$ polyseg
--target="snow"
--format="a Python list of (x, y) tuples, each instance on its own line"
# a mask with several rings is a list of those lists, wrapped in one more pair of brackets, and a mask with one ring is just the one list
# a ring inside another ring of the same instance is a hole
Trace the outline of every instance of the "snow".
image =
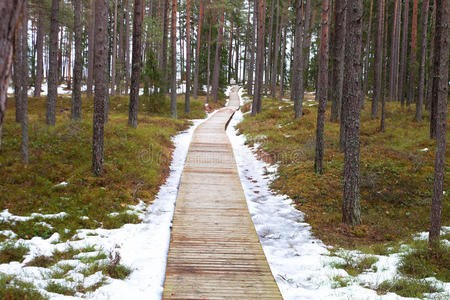
[[(21, 239), (16, 242), (28, 246), (30, 250), (23, 263), (15, 262), (0, 265), (0, 273), (17, 275), (20, 279), (34, 284), (39, 291), (53, 299), (78, 299), (85, 295), (77, 293), (75, 298), (49, 293), (44, 290), (49, 281), (42, 276), (48, 269), (33, 267), (25, 267), (24, 265), (38, 255), (51, 255), (54, 250), (64, 251), (70, 247), (78, 249), (93, 245), (99, 250), (119, 252), (121, 257), (121, 263), (134, 270), (126, 280), (121, 280), (108, 278), (108, 284), (102, 286), (95, 291), (87, 294), (87, 298), (96, 299), (160, 299), (162, 294), (166, 262), (170, 238), (170, 232), (179, 183), (193, 132), (197, 126), (206, 119), (202, 120), (193, 120), (194, 125), (184, 132), (180, 133), (172, 139), (175, 147), (170, 168), (170, 174), (166, 182), (160, 189), (155, 199), (151, 205), (147, 205), (141, 201), (136, 206), (129, 206), (131, 212), (136, 213), (143, 221), (139, 224), (127, 224), (118, 229), (107, 230), (100, 228), (93, 230), (83, 229), (78, 231), (73, 240), (60, 244), (58, 232), (46, 240), (38, 236), (28, 240)], [(76, 281), (81, 281), (85, 287), (95, 284), (103, 278), (97, 273), (85, 278), (80, 272), (85, 266), (81, 261), (75, 259), (62, 262), (72, 264), (77, 267), (68, 273)], [(45, 218), (58, 217), (64, 217), (66, 212), (51, 215), (33, 214), (29, 217), (15, 216), (5, 210), (0, 213), (0, 221), (25, 221), (37, 216)], [(4, 232), (13, 236), (13, 232)]]
[(429, 150), (427, 147), (425, 148), (418, 150), (422, 152), (427, 152)]
[[(286, 195), (275, 194), (270, 188), (270, 183), (275, 179), (277, 166), (268, 164), (258, 159), (255, 154), (258, 144), (251, 148), (245, 144), (246, 140), (245, 135), (238, 135), (235, 126), (244, 119), (241, 111), (237, 111), (226, 131), (232, 144), (239, 174), (250, 213), (269, 265), (282, 294), (284, 299), (401, 299), (403, 298), (393, 293), (380, 296), (372, 289), (385, 280), (391, 280), (399, 276), (397, 267), (401, 254), (397, 253), (387, 256), (373, 255), (379, 259), (375, 264), (376, 269), (367, 270), (358, 276), (353, 278), (349, 277), (345, 270), (332, 267), (333, 263), (344, 261), (343, 258), (329, 255), (329, 248), (312, 235), (310, 225), (304, 222), (304, 214), (293, 207), (293, 201)], [(341, 250), (341, 256), (345, 257), (360, 258), (366, 256), (358, 251)], [(333, 279), (336, 276), (347, 277), (350, 281), (346, 287), (339, 287)], [(444, 287), (447, 296), (450, 291), (450, 283), (438, 283)]]

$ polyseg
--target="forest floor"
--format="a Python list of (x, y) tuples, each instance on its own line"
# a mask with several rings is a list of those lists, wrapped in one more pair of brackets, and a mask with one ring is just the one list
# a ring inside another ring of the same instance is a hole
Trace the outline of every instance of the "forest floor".
[[(428, 113), (420, 125), (413, 121), (414, 107), (402, 108), (396, 103), (387, 103), (387, 132), (378, 132), (379, 120), (370, 120), (369, 109), (363, 110), (361, 130), (361, 201), (363, 224), (352, 228), (341, 223), (341, 211), (343, 154), (339, 152), (339, 124), (329, 122), (329, 107), (326, 115), (325, 136), (325, 174), (319, 175), (313, 172), (315, 125), (317, 114), (317, 105), (313, 94), (305, 94), (304, 116), (298, 120), (293, 121), (293, 103), (285, 99), (281, 102), (268, 98), (264, 98), (262, 111), (257, 117), (251, 117), (249, 112), (252, 103), (244, 94), (243, 121), (236, 125), (238, 133), (244, 136), (245, 143), (268, 166), (266, 172), (273, 177), (270, 186), (271, 190), (292, 200), (296, 208), (305, 214), (304, 221), (311, 226), (312, 234), (331, 249), (329, 254), (341, 260), (332, 262), (333, 267), (345, 270), (345, 274), (338, 274), (333, 279), (338, 288), (359, 284), (374, 289), (381, 295), (391, 291), (406, 297), (425, 297), (429, 282), (442, 281), (448, 294), (450, 275), (448, 268), (450, 254), (450, 204), (448, 200), (449, 183), (444, 184), (445, 190), (442, 213), (443, 220), (442, 245), (434, 252), (428, 251), (426, 242), (433, 180), (434, 152), (434, 141), (428, 138)], [(380, 267), (387, 269), (380, 273)]]
[[(20, 124), (15, 122), (14, 100), (9, 97), (3, 132), (3, 141), (0, 158), (0, 299), (35, 299), (65, 295), (81, 295), (94, 292), (108, 281), (127, 278), (134, 269), (133, 255), (139, 258), (139, 253), (118, 249), (126, 240), (131, 248), (141, 232), (154, 233), (155, 245), (162, 238), (155, 228), (140, 224), (145, 217), (142, 211), (159, 197), (161, 185), (170, 179), (170, 167), (174, 157), (174, 143), (189, 143), (189, 136), (193, 129), (191, 119), (202, 119), (206, 117), (204, 95), (197, 100), (191, 99), (191, 114), (184, 114), (184, 96), (178, 96), (178, 120), (170, 119), (170, 107), (168, 99), (164, 100), (158, 96), (140, 98), (138, 129), (127, 126), (128, 108), (128, 97), (111, 97), (109, 119), (105, 127), (105, 174), (102, 178), (93, 176), (91, 170), (91, 156), (93, 100), (83, 97), (83, 121), (75, 122), (70, 120), (70, 95), (57, 98), (57, 115), (56, 126), (52, 127), (45, 125), (46, 98), (29, 98), (30, 162), (25, 168), (21, 160), (20, 148), (21, 134)], [(183, 163), (183, 156), (178, 153), (178, 164)], [(225, 99), (215, 106), (224, 106)], [(211, 105), (206, 110), (213, 110), (215, 105)], [(152, 255), (152, 251), (148, 251), (147, 257)], [(163, 269), (158, 271), (163, 277)]]

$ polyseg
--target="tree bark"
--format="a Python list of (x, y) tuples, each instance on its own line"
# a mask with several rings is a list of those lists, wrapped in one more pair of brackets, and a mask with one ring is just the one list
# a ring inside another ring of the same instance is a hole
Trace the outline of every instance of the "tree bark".
[(162, 75), (162, 83), (161, 90), (163, 94), (167, 94), (168, 79), (167, 68), (167, 62), (168, 40), (168, 29), (169, 19), (168, 15), (169, 7), (169, 0), (162, 0), (164, 1), (163, 10), (163, 36), (161, 52), (160, 61), (159, 63)]
[(364, 108), (365, 96), (367, 93), (368, 76), (369, 72), (368, 70), (369, 68), (370, 43), (371, 39), (372, 21), (373, 1), (374, 0), (370, 0), (369, 19), (366, 44), (365, 47), (364, 66), (363, 71), (364, 69), (364, 77), (362, 93), (363, 92), (362, 104), (362, 108)]
[[(431, 19), (432, 20), (431, 24), (431, 28), (430, 28), (432, 32), (431, 37), (431, 41), (429, 57), (430, 65), (430, 70), (427, 75), (428, 75), (429, 79), (429, 83), (427, 86), (427, 92), (425, 104), (425, 109), (431, 112), (432, 98), (432, 84), (433, 80), (432, 75), (432, 71), (434, 59), (434, 47), (435, 31), (436, 9), (436, 0), (433, 0), (433, 9)], [(430, 119), (434, 117), (430, 114)]]
[(391, 59), (390, 72), (389, 97), (390, 101), (396, 100), (397, 93), (398, 87), (397, 82), (398, 84), (398, 68), (399, 66), (398, 61), (399, 41), (399, 28), (398, 24), (399, 14), (401, 3), (399, 3), (399, 0), (395, 0), (394, 13), (392, 31), (391, 50), (391, 54), (390, 61)]
[[(210, 68), (211, 50), (211, 43), (212, 25), (211, 17), (210, 15), (209, 26), (208, 42), (208, 46), (207, 53), (208, 51), (207, 58), (208, 56), (207, 63), (207, 87), (206, 102), (209, 103), (210, 89)], [(211, 15), (211, 10), (210, 13)]]
[(421, 122), (422, 118), (423, 102), (424, 96), (425, 74), (425, 66), (427, 51), (427, 40), (428, 18), (429, 4), (429, 0), (424, 0), (422, 8), (422, 36), (421, 41), (422, 39), (421, 49), (420, 56), (421, 54), (419, 69), (419, 80), (418, 95), (416, 105), (416, 109), (415, 122)]
[(275, 0), (271, 0), (271, 7), (269, 19), (269, 35), (267, 47), (267, 61), (265, 69), (265, 87), (269, 86), (269, 81), (271, 69), (272, 48), (273, 38), (273, 32), (274, 8)]
[(448, 84), (449, 56), (449, 28), (450, 8), (449, 0), (436, 0), (436, 31), (434, 43), (433, 94), (433, 101), (435, 104), (435, 123), (436, 145), (434, 183), (433, 193), (431, 207), (431, 220), (429, 236), (429, 243), (431, 247), (438, 247), (439, 243), (441, 224), (441, 215), (444, 185), (446, 149), (446, 135)]
[(409, 8), (409, 0), (405, 0), (403, 12), (403, 20), (402, 39), (401, 46), (402, 44), (401, 53), (400, 72), (399, 76), (399, 80), (398, 97), (400, 101), (402, 106), (404, 105), (404, 89), (406, 77), (406, 69), (407, 51), (408, 47), (407, 46), (408, 38)]
[(343, 103), (347, 108), (347, 112), (345, 116), (345, 143), (344, 166), (343, 199), (343, 222), (350, 225), (354, 225), (361, 224), (360, 201), (360, 133), (361, 93), (362, 88), (360, 75), (361, 73), (361, 64), (362, 28), (362, 0), (348, 0), (347, 5), (348, 9), (346, 35), (345, 62), (343, 93)]
[(416, 77), (417, 69), (416, 60), (417, 46), (417, 22), (418, 4), (418, 0), (413, 0), (412, 22), (411, 33), (411, 42), (410, 65), (410, 71), (408, 95), (406, 103), (408, 107), (411, 103), (414, 103), (415, 97)]
[(28, 166), (29, 160), (28, 145), (29, 141), (28, 124), (28, 85), (29, 81), (28, 66), (28, 60), (27, 56), (28, 50), (28, 4), (25, 0), (24, 9), (22, 22), (21, 29), (21, 45), (18, 46), (22, 48), (20, 52), (22, 56), (21, 61), (20, 75), (21, 79), (21, 87), (22, 93), (20, 103), (21, 101), (21, 131), (22, 135), (21, 142), (21, 151), (23, 163)]
[(232, 64), (233, 46), (232, 48), (233, 42), (233, 21), (231, 18), (230, 23), (230, 33), (229, 44), (228, 55), (227, 70), (228, 68), (227, 80), (228, 84), (230, 84), (232, 70)]
[(285, 25), (284, 28), (284, 33), (283, 35), (284, 39), (283, 39), (281, 52), (282, 52), (281, 62), (280, 69), (280, 84), (279, 101), (282, 101), (282, 99), (284, 95), (284, 79), (285, 75), (284, 71), (285, 67), (286, 49), (287, 39), (287, 25)]
[(114, 22), (113, 29), (113, 34), (112, 41), (113, 39), (112, 57), (112, 61), (111, 66), (112, 70), (111, 75), (111, 93), (112, 95), (116, 95), (115, 83), (116, 75), (116, 68), (117, 48), (117, 35), (118, 37), (117, 30), (118, 20), (117, 16), (118, 12), (118, 6), (117, 1), (119, 0), (114, 0), (114, 18), (112, 21)]
[(197, 35), (197, 43), (195, 57), (195, 61), (194, 80), (193, 95), (194, 99), (197, 99), (198, 97), (199, 68), (200, 62), (201, 36), (201, 33), (202, 27), (204, 8), (204, 4), (202, 0), (200, 3), (198, 20)]
[(107, 34), (108, 26), (107, 19), (108, 11), (108, 0), (95, 0), (95, 36), (94, 34), (95, 46), (94, 56), (95, 64), (94, 72), (95, 88), (94, 103), (93, 126), (93, 171), (96, 176), (103, 176), (104, 148), (104, 135), (105, 113), (105, 102), (108, 92), (108, 76), (106, 76), (108, 63), (108, 48)]
[(385, 127), (386, 105), (386, 91), (387, 87), (388, 69), (388, 65), (389, 59), (387, 58), (388, 36), (388, 5), (385, 5), (384, 10), (384, 18), (385, 22), (384, 26), (384, 45), (383, 43), (384, 48), (383, 52), (385, 56), (384, 59), (384, 72), (382, 81), (381, 92), (381, 101), (382, 99), (381, 108), (380, 131), (383, 132), (385, 131)]
[(321, 35), (319, 57), (318, 86), (316, 98), (317, 98), (319, 102), (317, 115), (316, 130), (316, 141), (315, 156), (314, 169), (316, 173), (323, 174), (324, 141), (324, 124), (325, 112), (327, 104), (328, 73), (328, 54), (329, 44), (328, 46), (329, 38), (328, 39), (329, 31), (329, 0), (322, 0), (322, 14)]
[(142, 0), (134, 0), (134, 9), (133, 26), (132, 63), (131, 86), (129, 108), (129, 114), (128, 123), (130, 127), (136, 128), (138, 124), (139, 91), (139, 82), (141, 71), (142, 43), (142, 25), (144, 13), (144, 6)]
[(127, 0), (127, 4), (125, 12), (125, 19), (126, 33), (124, 43), (124, 48), (125, 70), (125, 94), (128, 95), (130, 84), (130, 55), (129, 46), (130, 26), (130, 22), (131, 0)]
[(295, 118), (298, 118), (302, 116), (303, 100), (304, 95), (299, 91), (302, 91), (304, 82), (303, 79), (303, 64), (302, 66), (303, 58), (303, 20), (302, 16), (303, 0), (297, 0), (293, 3), (296, 3), (295, 9), (296, 13), (295, 22), (295, 32), (294, 49), (292, 71), (291, 95), (291, 99), (294, 103), (294, 110)]
[(382, 90), (383, 56), (383, 47), (384, 25), (384, 0), (378, 0), (377, 21), (377, 34), (376, 39), (374, 65), (374, 82), (373, 97), (371, 109), (371, 118), (374, 119), (378, 118), (378, 108), (380, 100), (382, 94)]
[(190, 29), (190, 13), (191, 13), (190, 9), (191, 1), (187, 0), (186, 3), (186, 58), (186, 81), (185, 102), (185, 111), (186, 113), (190, 113), (190, 100), (191, 70), (191, 50)]
[(220, 56), (222, 44), (223, 37), (224, 15), (224, 11), (220, 11), (220, 18), (218, 32), (218, 36), (216, 44), (216, 48), (214, 64), (213, 72), (212, 85), (213, 100), (217, 103), (218, 101), (219, 80), (220, 72)]
[[(304, 93), (305, 87), (309, 86), (308, 85), (307, 77), (309, 68), (310, 50), (311, 43), (312, 29), (314, 23), (315, 17), (315, 10), (311, 10), (311, 0), (306, 0), (305, 11), (305, 38), (303, 42), (303, 63), (302, 61), (304, 75), (303, 77), (306, 82), (303, 85), (303, 89), (300, 93)], [(334, 0), (331, 0), (330, 5), (330, 15), (331, 13), (331, 4)], [(328, 78), (330, 81), (331, 77), (330, 75)], [(330, 26), (331, 24), (331, 18), (330, 20)], [(328, 54), (331, 56), (331, 53)], [(332, 59), (331, 57), (328, 59)], [(330, 86), (330, 82), (328, 83)]]
[[(251, 34), (250, 43), (250, 57), (248, 75), (248, 80), (247, 87), (248, 93), (249, 95), (253, 95), (254, 75), (255, 53), (255, 46), (256, 24), (256, 14), (257, 6), (255, 1), (253, 1), (254, 8), (253, 13)], [(249, 7), (251, 4), (252, 0), (249, 0)]]
[(257, 36), (257, 48), (256, 59), (255, 82), (255, 86), (251, 115), (254, 116), (261, 111), (262, 105), (262, 90), (263, 86), (264, 66), (264, 47), (265, 17), (265, 8), (266, 0), (260, 0), (257, 4), (257, 23), (258, 27)]
[(88, 26), (88, 63), (87, 86), (87, 97), (92, 97), (93, 86), (94, 74), (94, 49), (95, 43), (94, 45), (95, 40), (94, 37), (95, 32), (94, 21), (95, 23), (94, 16), (95, 4), (94, 0), (90, 0), (90, 6)]
[[(17, 123), (21, 123), (22, 113), (22, 105), (23, 91), (22, 76), (21, 72), (22, 68), (22, 61), (23, 57), (22, 52), (23, 48), (22, 47), (22, 30), (19, 30), (16, 35), (15, 39), (14, 56), (13, 62), (14, 70), (13, 76), (14, 84), (15, 108), (15, 120)], [(22, 27), (22, 21), (20, 25)]]
[(176, 34), (177, 4), (177, 0), (172, 0), (172, 7), (171, 30), (171, 106), (171, 114), (172, 118), (177, 119), (177, 107), (176, 98), (177, 94), (176, 87), (176, 77), (177, 73), (176, 66)]
[(278, 67), (279, 53), (281, 38), (281, 29), (283, 25), (284, 19), (284, 14), (282, 15), (281, 20), (280, 22), (279, 18), (280, 10), (280, 5), (279, 0), (277, 0), (276, 22), (276, 35), (274, 49), (274, 58), (272, 67), (271, 78), (271, 93), (272, 97), (276, 97), (276, 87), (278, 71)]
[(81, 120), (81, 91), (82, 69), (82, 27), (81, 18), (82, 14), (81, 10), (82, 4), (82, 0), (74, 0), (74, 21), (75, 43), (75, 59), (73, 71), (74, 76), (73, 77), (72, 106), (71, 104), (71, 120)]
[(335, 20), (336, 20), (334, 28), (333, 59), (334, 60), (332, 74), (333, 77), (332, 82), (332, 101), (330, 119), (333, 123), (339, 120), (341, 110), (342, 92), (343, 83), (344, 65), (345, 38), (346, 34), (346, 13), (347, 0), (336, 0), (335, 5)]
[(42, 12), (42, 8), (39, 8), (38, 17), (38, 24), (36, 40), (36, 73), (34, 93), (34, 97), (41, 97), (41, 89), (43, 78), (43, 58), (44, 52), (43, 54), (44, 38), (45, 33), (44, 22), (44, 17)]
[(58, 80), (58, 46), (59, 12), (59, 0), (52, 0), (50, 31), (49, 54), (49, 62), (48, 85), (47, 107), (46, 116), (46, 123), (49, 125), (55, 125), (56, 105), (57, 90)]

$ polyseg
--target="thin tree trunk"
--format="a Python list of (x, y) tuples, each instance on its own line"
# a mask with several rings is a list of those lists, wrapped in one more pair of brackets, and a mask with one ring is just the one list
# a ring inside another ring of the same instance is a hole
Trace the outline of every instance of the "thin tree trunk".
[(285, 75), (284, 71), (285, 65), (286, 49), (287, 39), (287, 25), (284, 25), (283, 43), (281, 52), (282, 52), (281, 62), (280, 69), (280, 86), (279, 101), (282, 101), (282, 99), (284, 95), (284, 79)]
[(303, 58), (303, 20), (302, 16), (303, 0), (296, 0), (296, 5), (295, 9), (296, 13), (295, 22), (295, 30), (294, 51), (294, 55), (292, 69), (291, 99), (294, 103), (294, 108), (295, 118), (298, 118), (302, 116), (303, 100), (304, 95), (299, 92), (303, 90), (303, 64), (302, 66)]
[(411, 33), (411, 45), (410, 62), (410, 66), (409, 71), (410, 69), (409, 85), (407, 101), (407, 106), (415, 102), (415, 95), (416, 79), (417, 67), (416, 63), (417, 57), (416, 59), (417, 47), (417, 22), (418, 4), (418, 0), (413, 0), (412, 22)]
[(159, 63), (162, 75), (162, 83), (161, 90), (163, 94), (167, 94), (168, 86), (168, 81), (167, 62), (168, 40), (168, 35), (169, 19), (168, 15), (169, 7), (169, 0), (163, 0), (163, 36), (161, 52), (160, 61)]
[(271, 7), (269, 21), (269, 35), (267, 47), (268, 51), (267, 52), (267, 61), (265, 69), (265, 86), (267, 87), (269, 86), (269, 82), (271, 69), (272, 47), (273, 37), (273, 28), (274, 10), (274, 6), (275, 0), (271, 0)]
[(363, 94), (362, 103), (362, 108), (364, 108), (365, 96), (367, 93), (368, 75), (369, 73), (368, 68), (369, 70), (369, 65), (370, 45), (371, 37), (372, 21), (373, 1), (374, 0), (370, 0), (369, 21), (368, 25), (367, 38), (365, 48), (364, 68), (364, 72), (363, 91), (362, 89)]
[(87, 86), (87, 95), (88, 97), (92, 97), (93, 85), (94, 76), (93, 78), (94, 71), (94, 34), (95, 30), (94, 23), (94, 11), (95, 9), (94, 4), (94, 0), (90, 0), (90, 8), (88, 26), (88, 63)]
[(74, 22), (75, 44), (75, 54), (73, 85), (72, 97), (71, 114), (71, 120), (81, 120), (81, 91), (82, 69), (82, 25), (81, 21), (82, 11), (82, 0), (74, 0)]
[(419, 69), (419, 82), (418, 95), (416, 105), (416, 109), (415, 122), (421, 122), (422, 118), (422, 114), (424, 94), (425, 74), (425, 66), (427, 51), (427, 40), (428, 18), (429, 4), (429, 0), (424, 0), (422, 8), (422, 39), (420, 64)]
[(136, 128), (138, 124), (139, 90), (139, 82), (141, 70), (142, 42), (142, 25), (144, 13), (144, 6), (141, 0), (134, 0), (134, 9), (133, 26), (132, 63), (131, 86), (129, 108), (129, 113), (128, 124), (133, 127)]
[(436, 0), (437, 9), (436, 22), (436, 31), (434, 43), (434, 48), (433, 91), (433, 101), (435, 104), (435, 125), (436, 147), (435, 161), (434, 184), (431, 208), (431, 220), (429, 236), (429, 243), (431, 247), (435, 248), (439, 246), (439, 242), (441, 225), (441, 214), (443, 197), (445, 168), (446, 148), (446, 136), (448, 85), (449, 55), (449, 31), (450, 5), (448, 0)]
[(383, 58), (383, 46), (384, 24), (384, 0), (378, 0), (377, 19), (377, 32), (375, 49), (374, 68), (374, 82), (373, 97), (371, 109), (371, 118), (374, 119), (378, 118), (378, 108), (380, 100), (382, 93), (382, 88)]
[(93, 125), (93, 171), (96, 176), (103, 176), (104, 149), (104, 135), (105, 113), (105, 102), (108, 92), (108, 77), (104, 75), (107, 74), (108, 58), (108, 53), (107, 48), (108, 44), (107, 40), (108, 22), (108, 0), (95, 0), (95, 33), (94, 37), (95, 41), (95, 66), (94, 70), (95, 88), (94, 104)]
[(398, 39), (399, 35), (398, 32), (399, 26), (398, 28), (399, 9), (400, 5), (399, 0), (395, 0), (394, 14), (392, 30), (391, 51), (390, 79), (389, 90), (389, 100), (391, 101), (396, 100), (396, 94), (397, 86), (396, 84), (398, 75), (397, 72), (398, 68), (397, 53), (399, 49), (398, 44), (399, 46)]
[(21, 59), (21, 66), (20, 71), (22, 95), (21, 96), (21, 131), (22, 135), (21, 142), (21, 151), (23, 163), (28, 166), (29, 160), (28, 145), (29, 141), (28, 124), (28, 85), (29, 81), (27, 53), (28, 53), (28, 4), (25, 0), (24, 9), (22, 22), (21, 35), (21, 45), (18, 46), (22, 48), (21, 51), (22, 58)]
[(382, 99), (381, 108), (380, 131), (383, 132), (385, 131), (385, 127), (386, 107), (386, 91), (387, 87), (388, 69), (388, 64), (389, 60), (387, 56), (388, 38), (388, 5), (385, 5), (384, 10), (384, 22), (385, 20), (384, 29), (384, 51), (383, 49), (384, 57), (384, 72), (382, 81), (381, 92), (381, 101)]
[(23, 95), (23, 88), (21, 72), (23, 64), (22, 63), (23, 56), (22, 53), (23, 48), (22, 47), (22, 30), (19, 30), (16, 35), (14, 49), (14, 58), (13, 62), (14, 68), (13, 78), (14, 82), (15, 109), (15, 120), (17, 123), (21, 123), (22, 113), (22, 104), (21, 106)]
[(44, 24), (44, 17), (42, 12), (42, 8), (39, 8), (38, 17), (38, 24), (36, 42), (36, 75), (35, 82), (34, 97), (41, 97), (41, 89), (43, 78), (43, 55), (44, 37), (45, 33)]
[(361, 73), (361, 64), (362, 28), (362, 0), (348, 0), (347, 5), (348, 9), (347, 20), (346, 39), (345, 64), (343, 94), (343, 102), (348, 111), (345, 116), (345, 140), (344, 167), (343, 196), (343, 222), (350, 225), (356, 225), (361, 223), (360, 198), (360, 123), (362, 87), (360, 75)]
[(276, 88), (278, 69), (278, 63), (279, 53), (281, 38), (281, 32), (282, 24), (284, 20), (284, 13), (281, 18), (281, 23), (279, 19), (280, 9), (280, 5), (279, 0), (277, 0), (276, 22), (276, 36), (274, 48), (274, 57), (271, 75), (271, 93), (272, 97), (276, 97)]
[(190, 79), (191, 75), (191, 51), (190, 30), (190, 6), (191, 1), (187, 0), (186, 3), (186, 52), (186, 82), (185, 103), (185, 111), (186, 113), (190, 113), (190, 87), (191, 83)]
[(407, 53), (408, 29), (409, 17), (408, 19), (409, 11), (409, 0), (405, 0), (403, 12), (403, 20), (402, 39), (401, 46), (402, 44), (401, 53), (400, 72), (399, 76), (399, 80), (398, 97), (400, 100), (402, 107), (404, 104), (404, 89), (406, 77), (406, 71), (407, 65), (406, 67)]
[(251, 32), (250, 25), (251, 6), (249, 1), (248, 10), (247, 23), (246, 30), (246, 34), (244, 50), (244, 62), (242, 70), (242, 84), (245, 85), (246, 83), (246, 78), (247, 72), (246, 74), (248, 62), (249, 43), (249, 36)]
[(177, 107), (176, 98), (177, 94), (176, 87), (176, 71), (177, 73), (176, 64), (177, 59), (176, 56), (176, 36), (177, 4), (177, 0), (172, 0), (172, 7), (171, 30), (171, 106), (171, 114), (172, 118), (177, 119)]
[(235, 49), (236, 56), (235, 59), (235, 63), (234, 72), (235, 82), (238, 83), (239, 81), (238, 75), (239, 69), (240, 51), (240, 31), (238, 26), (236, 29)]
[[(335, 5), (335, 18), (333, 51), (333, 60), (334, 58), (332, 74), (333, 77), (332, 82), (332, 101), (330, 119), (333, 122), (337, 122), (340, 116), (341, 108), (344, 67), (345, 38), (346, 34), (346, 10), (347, 0), (336, 0)], [(343, 135), (341, 135), (341, 141), (342, 139)], [(341, 126), (342, 131), (343, 126)]]
[[(426, 110), (431, 111), (432, 99), (432, 86), (433, 78), (431, 73), (432, 73), (433, 64), (434, 60), (434, 45), (435, 31), (436, 9), (436, 0), (434, 0), (433, 3), (433, 8), (431, 20), (432, 20), (431, 28), (430, 28), (432, 32), (429, 59), (431, 66), (430, 64), (428, 75), (429, 79), (429, 83), (427, 89), (426, 101), (425, 108)], [(430, 118), (434, 118), (432, 114), (430, 114)]]
[[(207, 65), (207, 89), (206, 102), (209, 103), (210, 89), (210, 68), (211, 50), (211, 44), (212, 22), (211, 18), (210, 17), (209, 24), (208, 45), (208, 51), (207, 49), (208, 54)], [(211, 15), (211, 10), (210, 13)]]
[(230, 24), (230, 37), (228, 53), (227, 69), (227, 83), (230, 84), (232, 64), (232, 57), (233, 53), (232, 49), (233, 39), (233, 22), (231, 19)]
[(111, 89), (111, 94), (114, 95), (116, 94), (115, 86), (116, 70), (117, 47), (117, 35), (118, 37), (117, 30), (117, 21), (118, 23), (117, 14), (118, 7), (117, 2), (119, 0), (114, 0), (114, 18), (113, 23), (114, 21), (113, 30), (113, 34), (112, 41), (113, 39), (112, 59), (112, 64)]
[(257, 6), (258, 7), (257, 16), (258, 23), (257, 42), (256, 72), (255, 86), (255, 90), (254, 95), (251, 115), (254, 116), (261, 111), (262, 105), (262, 91), (263, 87), (264, 65), (264, 47), (265, 25), (265, 18), (266, 0), (260, 0)]
[[(308, 81), (307, 78), (309, 66), (310, 52), (312, 29), (314, 23), (315, 15), (315, 10), (311, 10), (311, 0), (306, 0), (305, 11), (305, 39), (303, 43), (303, 71), (305, 75), (303, 76), (305, 81), (306, 81), (303, 85), (303, 94), (305, 89), (308, 85)], [(330, 81), (331, 77), (330, 75), (327, 80)], [(333, 1), (331, 0), (330, 5)], [(328, 54), (331, 56), (331, 53)], [(331, 11), (331, 4), (330, 9)], [(330, 24), (331, 26), (331, 19)]]
[(224, 17), (224, 11), (220, 12), (220, 18), (218, 32), (218, 36), (216, 44), (216, 48), (214, 64), (212, 83), (212, 88), (213, 98), (214, 102), (218, 102), (219, 79), (220, 71), (220, 56), (222, 44), (223, 37)]
[(203, 18), (204, 8), (204, 4), (202, 0), (200, 3), (199, 11), (199, 15), (197, 33), (197, 44), (195, 56), (195, 61), (194, 80), (193, 95), (194, 99), (198, 99), (199, 71), (200, 60), (201, 38), (201, 34)]
[(50, 29), (49, 56), (49, 63), (48, 86), (47, 106), (46, 117), (46, 123), (49, 125), (55, 125), (56, 105), (57, 90), (58, 80), (58, 33), (59, 25), (58, 27), (59, 19), (59, 0), (52, 0), (51, 17)]
[[(255, 59), (255, 46), (256, 24), (256, 3), (257, 2), (253, 1), (254, 8), (253, 15), (251, 35), (250, 44), (250, 57), (248, 75), (248, 81), (247, 86), (248, 94), (253, 96), (254, 69)], [(249, 7), (251, 4), (252, 0), (249, 0)]]
[(329, 0), (322, 0), (322, 13), (321, 36), (321, 40), (319, 55), (319, 63), (318, 86), (316, 98), (317, 98), (319, 102), (317, 115), (316, 130), (316, 141), (315, 156), (314, 169), (316, 173), (323, 174), (324, 140), (324, 126), (325, 112), (327, 104), (328, 71), (328, 56), (329, 44), (328, 46), (329, 38), (328, 39), (329, 31)]
[(124, 47), (125, 65), (125, 93), (127, 96), (129, 92), (130, 82), (130, 57), (129, 44), (130, 38), (129, 40), (130, 34), (130, 22), (131, 0), (127, 0), (127, 2), (125, 18), (126, 33), (124, 43), (125, 43)]

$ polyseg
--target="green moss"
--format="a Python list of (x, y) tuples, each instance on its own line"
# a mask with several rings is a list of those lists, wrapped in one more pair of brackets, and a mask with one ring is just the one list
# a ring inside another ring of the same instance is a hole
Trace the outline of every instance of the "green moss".
[(380, 284), (377, 288), (377, 294), (385, 294), (389, 292), (395, 293), (400, 296), (407, 297), (424, 298), (424, 293), (430, 293), (443, 292), (442, 288), (438, 287), (434, 284), (428, 281), (422, 280), (403, 278), (396, 278), (391, 281), (385, 281)]
[(12, 262), (10, 261), (17, 261), (21, 262), (22, 261), (24, 256), (29, 252), (29, 248), (25, 245), (21, 243), (17, 243), (13, 241), (10, 241), (3, 244), (0, 249), (0, 264)]
[(350, 276), (357, 276), (364, 271), (371, 269), (374, 264), (378, 261), (378, 258), (374, 256), (364, 256), (356, 259), (353, 255), (348, 253), (349, 254), (339, 255), (345, 262), (333, 262), (331, 265), (332, 267), (344, 269)]
[(24, 282), (11, 275), (6, 275), (0, 272), (0, 299), (9, 300), (18, 300), (26, 299), (41, 300), (48, 298), (44, 296), (30, 283)]
[(45, 289), (49, 292), (54, 293), (70, 296), (74, 296), (76, 291), (73, 289), (58, 283), (54, 281), (50, 281), (47, 285)]

